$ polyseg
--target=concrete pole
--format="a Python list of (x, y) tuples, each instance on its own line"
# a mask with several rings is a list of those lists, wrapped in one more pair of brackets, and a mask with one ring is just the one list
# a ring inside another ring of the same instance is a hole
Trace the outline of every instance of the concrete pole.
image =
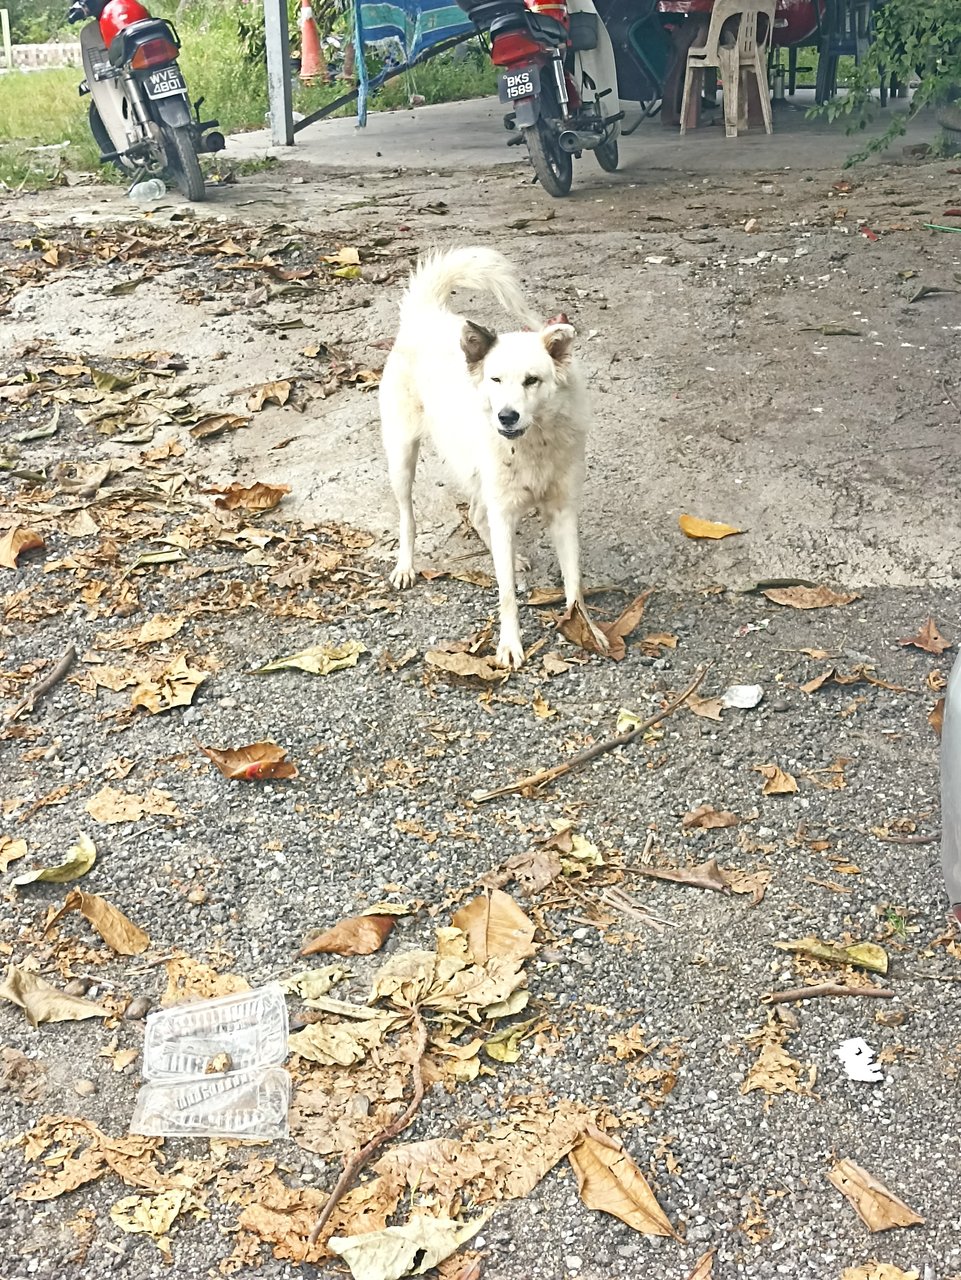
[(275, 146), (293, 146), (294, 135), (290, 67), (290, 48), (286, 0), (264, 0), (268, 94), (270, 114), (271, 144)]
[(7, 71), (12, 71), (13, 67), (11, 29), (10, 25), (9, 12), (6, 8), (0, 9), (0, 28), (2, 28), (2, 38), (4, 53), (4, 65)]

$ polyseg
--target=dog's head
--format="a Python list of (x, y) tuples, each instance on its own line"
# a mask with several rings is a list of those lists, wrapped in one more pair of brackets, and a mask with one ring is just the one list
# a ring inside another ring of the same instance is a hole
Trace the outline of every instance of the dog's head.
[(460, 342), (471, 374), (481, 389), (490, 408), (492, 425), (499, 434), (509, 440), (517, 439), (526, 432), (549, 402), (557, 387), (565, 382), (572, 358), (574, 328), (565, 321), (550, 323), (539, 332), (520, 332), (498, 335), (468, 320)]

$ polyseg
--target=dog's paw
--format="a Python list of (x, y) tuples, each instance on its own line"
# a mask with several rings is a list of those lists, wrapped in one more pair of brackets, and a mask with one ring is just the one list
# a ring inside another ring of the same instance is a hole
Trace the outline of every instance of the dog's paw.
[(519, 669), (523, 665), (525, 658), (524, 647), (519, 635), (512, 638), (501, 635), (496, 653), (496, 660), (498, 664), (504, 667)]
[(389, 576), (389, 581), (394, 588), (400, 590), (404, 590), (412, 587), (415, 581), (415, 574), (413, 568), (398, 565)]
[(515, 557), (515, 572), (518, 574), (523, 574), (531, 571), (531, 561), (525, 556), (519, 555)]

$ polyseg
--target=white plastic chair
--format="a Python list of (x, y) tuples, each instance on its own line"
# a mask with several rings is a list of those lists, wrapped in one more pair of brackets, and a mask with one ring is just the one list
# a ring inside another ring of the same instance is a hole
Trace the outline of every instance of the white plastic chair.
[(767, 58), (772, 38), (776, 0), (715, 0), (705, 43), (688, 50), (681, 114), (680, 134), (685, 135), (692, 92), (696, 79), (700, 90), (700, 81), (705, 68), (716, 68), (722, 80), (726, 137), (737, 137), (739, 125), (747, 125), (747, 95), (742, 93), (742, 76), (752, 73), (756, 78), (765, 129), (768, 134), (774, 132), (767, 76)]

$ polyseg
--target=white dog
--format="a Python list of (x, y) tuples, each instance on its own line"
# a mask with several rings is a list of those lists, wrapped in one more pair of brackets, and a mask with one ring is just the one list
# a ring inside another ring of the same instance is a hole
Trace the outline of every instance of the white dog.
[[(583, 610), (577, 519), (583, 481), (588, 408), (583, 384), (572, 359), (573, 327), (562, 321), (540, 328), (525, 301), (513, 269), (502, 255), (487, 248), (464, 248), (423, 258), (413, 273), (402, 302), (399, 332), (384, 369), (380, 390), (382, 431), (391, 482), (399, 507), (399, 549), (391, 584), (400, 589), (412, 586), (415, 531), (412, 488), (421, 440), (428, 434), (469, 500), (472, 524), (492, 553), (499, 594), (500, 626), (497, 661), (518, 668), (524, 660), (515, 588), (515, 541), (518, 519), (535, 506), (548, 521), (558, 557), (568, 608), (577, 602)], [(448, 305), (452, 289), (487, 292), (531, 329), (498, 335), (454, 313)], [(607, 639), (592, 626), (599, 643), (606, 649)]]

